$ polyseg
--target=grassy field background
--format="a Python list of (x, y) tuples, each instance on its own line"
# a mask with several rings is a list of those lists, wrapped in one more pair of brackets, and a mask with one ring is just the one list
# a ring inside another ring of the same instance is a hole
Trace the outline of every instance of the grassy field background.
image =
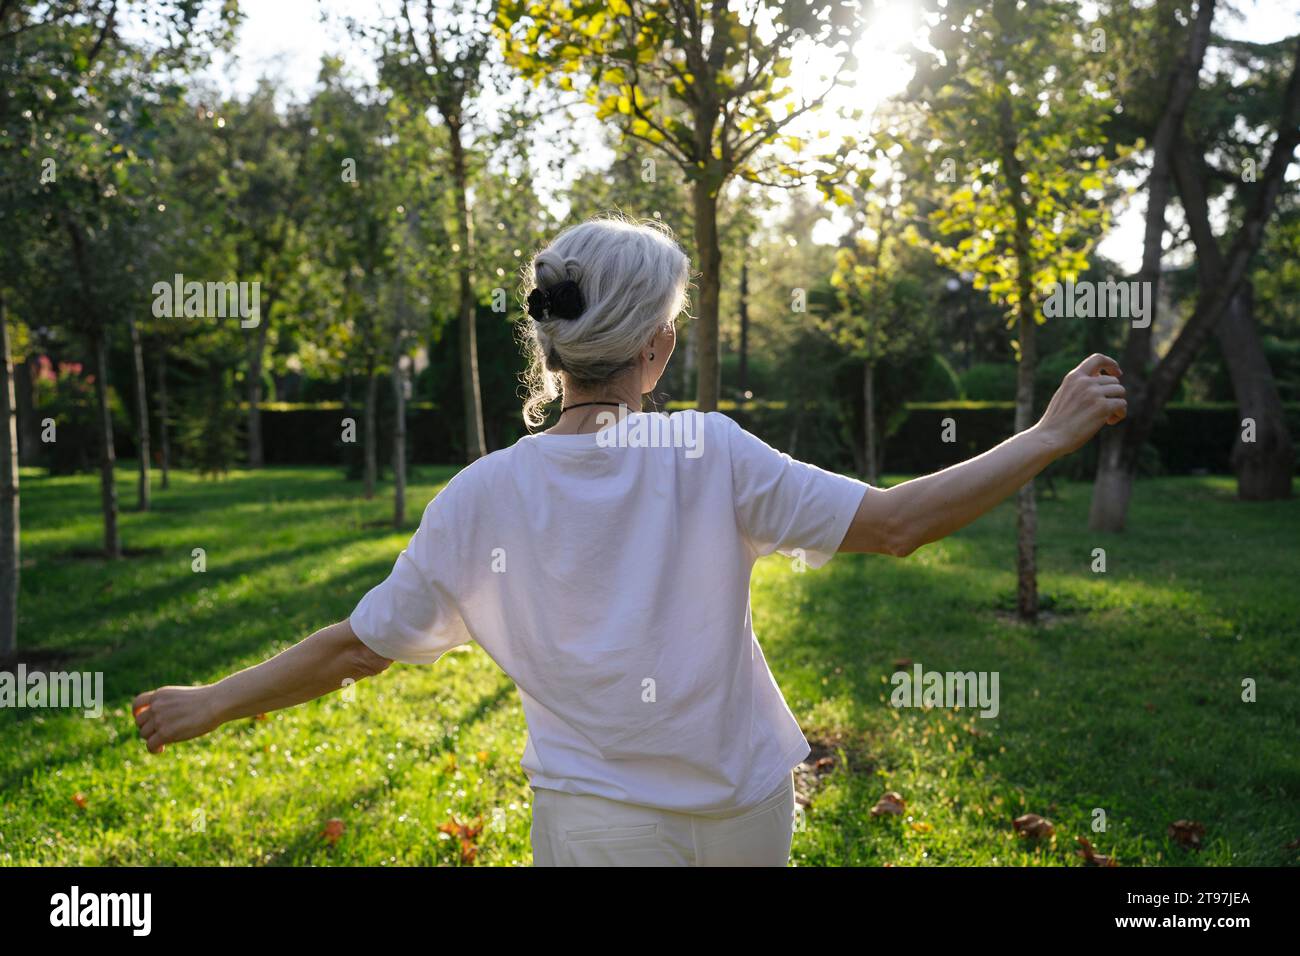
[[(1090, 485), (1060, 483), (1040, 504), (1040, 585), (1050, 612), (1036, 629), (1013, 623), (1014, 511), (1007, 503), (969, 529), (904, 559), (844, 555), (816, 572), (799, 573), (780, 555), (760, 561), (753, 580), (753, 620), (766, 655), (821, 764), (798, 779), (810, 802), (792, 852), (795, 865), (1080, 865), (1074, 837), (1085, 836), (1120, 865), (1295, 865), (1300, 852), (1285, 846), (1300, 837), (1300, 503), (1236, 503), (1231, 478), (1150, 479), (1138, 485), (1128, 533), (1107, 536), (1085, 530)], [(253, 663), (349, 613), (363, 592), (385, 576), (427, 501), (455, 470), (419, 468), (410, 487), (411, 527), (400, 532), (381, 524), (391, 513), (390, 489), (369, 503), (335, 469), (267, 469), (210, 481), (179, 473), (150, 514), (132, 514), (134, 475), (121, 464), (124, 544), (145, 553), (115, 564), (77, 555), (101, 540), (96, 479), (23, 473), (23, 572), (19, 635), (25, 650), (65, 654), (53, 667), (105, 672), (106, 711), (98, 721), (62, 710), (0, 710), (0, 864), (204, 864), (527, 865), (530, 790), (518, 765), (526, 727), (513, 685), (476, 646), (450, 654), (433, 667), (398, 666), (356, 688), (355, 702), (335, 697), (236, 724), (152, 758), (135, 737), (128, 704), (135, 693), (161, 684), (206, 682)], [(894, 709), (888, 677), (905, 659), (939, 671), (998, 671), (1001, 713), (983, 720), (970, 711)], [(1011, 820), (1029, 811), (1054, 820), (1056, 838), (1033, 842), (1015, 836)], [(1166, 828), (1181, 818), (1206, 827), (1199, 853), (1171, 840)], [(886, 789), (907, 800), (906, 815), (876, 819), (867, 812)], [(467, 843), (446, 829), (481, 818), (484, 830)], [(1258, 702), (1242, 703), (1242, 679), (1257, 681)], [(207, 572), (191, 571), (192, 549), (206, 549)], [(1106, 549), (1107, 573), (1090, 570), (1097, 547)], [(1106, 812), (1106, 832), (1090, 827), (1098, 808)]]

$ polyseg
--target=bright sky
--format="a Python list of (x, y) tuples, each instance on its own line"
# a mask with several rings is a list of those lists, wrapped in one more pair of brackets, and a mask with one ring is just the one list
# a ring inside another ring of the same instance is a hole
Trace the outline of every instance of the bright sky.
[[(241, 5), (247, 13), (232, 61), (224, 58), (214, 66), (213, 78), (226, 93), (248, 93), (262, 74), (279, 76), (292, 96), (305, 99), (314, 85), (321, 55), (341, 52), (354, 71), (362, 77), (373, 78), (373, 66), (366, 51), (351, 43), (336, 18), (326, 25), (321, 22), (322, 7), (333, 14), (344, 12), (364, 16), (366, 10), (392, 5), (390, 0), (364, 6), (342, 0), (245, 0)], [(919, 21), (909, 0), (883, 0), (877, 4), (876, 20), (856, 48), (860, 65), (852, 85), (834, 89), (820, 115), (811, 119), (801, 132), (811, 136), (818, 129), (827, 129), (836, 136), (841, 128), (833, 111), (838, 107), (863, 109), (868, 114), (885, 98), (902, 89), (911, 73), (902, 52), (915, 34)], [(1241, 0), (1242, 16), (1216, 15), (1216, 30), (1232, 38), (1271, 41), (1300, 32), (1300, 5), (1293, 0)], [(1140, 199), (1121, 211), (1110, 234), (1102, 242), (1100, 251), (1133, 272), (1140, 265), (1143, 205)], [(814, 95), (826, 87), (819, 77), (836, 65), (807, 57), (791, 70), (796, 92)], [(610, 158), (596, 142), (593, 127), (591, 149), (564, 164), (563, 176), (567, 181)], [(833, 241), (841, 229), (833, 223), (823, 223), (814, 237), (819, 241)]]

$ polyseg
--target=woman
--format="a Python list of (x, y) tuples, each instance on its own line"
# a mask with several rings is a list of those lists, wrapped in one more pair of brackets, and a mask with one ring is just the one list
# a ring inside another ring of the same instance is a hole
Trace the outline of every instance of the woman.
[(658, 383), (675, 345), (674, 321), (685, 305), (689, 261), (664, 228), (604, 218), (567, 229), (535, 257), (528, 272), (526, 339), (532, 358), (524, 418), (538, 428), (546, 403), (564, 397), (556, 424), (464, 468), (433, 501), (388, 578), (364, 596), (352, 614), (263, 663), (208, 686), (159, 688), (135, 699), (136, 721), (150, 751), (209, 732), (227, 721), (298, 704), (384, 670), (391, 662), (432, 663), (449, 649), (474, 639), (518, 685), (530, 733), (521, 763), (534, 791), (532, 841), (535, 864), (786, 865), (794, 807), (792, 770), (810, 751), (770, 672), (751, 628), (748, 587), (754, 561), (775, 551), (796, 555), (816, 569), (841, 550), (903, 556), (964, 526), (1126, 411), (1115, 362), (1094, 354), (1066, 377), (1039, 423), (975, 459), (886, 490), (781, 455), (721, 414), (631, 412)]

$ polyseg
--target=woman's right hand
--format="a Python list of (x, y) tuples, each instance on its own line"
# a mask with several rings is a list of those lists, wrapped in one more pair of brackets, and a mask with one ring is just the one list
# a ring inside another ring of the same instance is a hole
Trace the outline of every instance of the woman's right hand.
[(151, 753), (161, 753), (165, 745), (195, 738), (216, 729), (221, 723), (215, 704), (213, 685), (191, 687), (181, 686), (166, 686), (138, 695), (133, 702), (132, 709), (139, 733)]
[(1118, 381), (1122, 373), (1116, 361), (1097, 352), (1087, 358), (1065, 376), (1036, 428), (1064, 455), (1077, 450), (1098, 432), (1103, 425), (1115, 424), (1124, 419), (1127, 409), (1124, 386)]

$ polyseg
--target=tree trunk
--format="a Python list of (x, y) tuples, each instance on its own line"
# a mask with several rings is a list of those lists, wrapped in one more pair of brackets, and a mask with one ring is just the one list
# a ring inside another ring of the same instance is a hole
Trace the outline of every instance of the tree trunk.
[(400, 346), (394, 347), (392, 380), (394, 400), (393, 450), (392, 463), (394, 474), (394, 505), (393, 524), (396, 529), (400, 529), (404, 526), (406, 518), (406, 427), (405, 387)]
[(136, 397), (138, 478), (137, 511), (147, 513), (150, 509), (150, 429), (143, 349), (137, 323), (128, 311), (127, 320), (132, 350)]
[(677, 394), (684, 399), (691, 394), (696, 376), (697, 335), (693, 323), (689, 334), (685, 339), (682, 358), (679, 367), (680, 392)]
[(459, 123), (448, 122), (458, 243), (461, 248), (457, 261), (459, 297), (458, 316), (463, 404), (465, 411), (467, 461), (472, 462), (486, 453), (486, 447), (478, 365), (475, 305), (472, 286), (471, 264), (472, 260), (471, 235), (467, 197), (468, 177)]
[(864, 456), (866, 483), (874, 486), (879, 484), (874, 385), (874, 362), (868, 359), (864, 364)]
[[(1026, 622), (1036, 621), (1038, 610), (1038, 597), (1036, 575), (1036, 546), (1037, 518), (1035, 484), (1032, 479), (1017, 491), (1017, 608), (1019, 617)], [(1015, 414), (1015, 429), (1017, 433), (1032, 427), (1035, 421), (1034, 394), (1034, 380), (1037, 364), (1035, 316), (1029, 303), (1022, 301), (1018, 326), (1020, 357), (1017, 372), (1017, 384)]]
[(1242, 285), (1216, 329), (1219, 344), (1229, 369), (1240, 416), (1254, 421), (1254, 441), (1243, 441), (1240, 429), (1233, 447), (1232, 461), (1238, 484), (1238, 497), (1242, 500), (1279, 500), (1291, 497), (1295, 454), (1281, 398), (1259, 336), (1253, 313), (1253, 288), (1247, 279)]
[(263, 365), (268, 332), (268, 317), (271, 303), (269, 299), (266, 308), (261, 310), (260, 320), (253, 334), (248, 361), (249, 366), (248, 381), (247, 455), (249, 468), (259, 469), (264, 467), (264, 451), (262, 437), (261, 405), (264, 399), (263, 388)]
[(1152, 168), (1148, 175), (1147, 206), (1145, 214), (1143, 256), (1137, 281), (1149, 284), (1150, 322), (1143, 328), (1130, 327), (1122, 362), (1126, 388), (1140, 388), (1152, 359), (1152, 345), (1160, 289), (1161, 267), (1167, 208), (1171, 192), (1171, 163), (1188, 102), (1195, 89), (1209, 39), (1216, 0), (1200, 0), (1195, 21), (1187, 31), (1187, 43), (1170, 73), (1165, 104), (1152, 135)]
[[(1255, 420), (1255, 442), (1243, 442), (1240, 433), (1234, 443), (1232, 459), (1238, 482), (1238, 497), (1243, 500), (1276, 500), (1290, 497), (1295, 459), (1284, 408), (1254, 320), (1253, 293), (1249, 280), (1243, 280), (1240, 291), (1231, 301), (1215, 332), (1228, 368), (1241, 417)], [(1209, 175), (1202, 157), (1180, 138), (1174, 150), (1173, 172), (1196, 249), (1200, 296), (1208, 297), (1222, 279), (1223, 256), (1210, 223), (1206, 184)]]
[(748, 346), (749, 324), (748, 293), (748, 265), (747, 260), (742, 259), (740, 280), (739, 301), (740, 336), (739, 347), (738, 372), (739, 381), (738, 386), (740, 397), (743, 401), (747, 397), (748, 387)]
[[(1034, 380), (1037, 364), (1035, 305), (1032, 286), (1033, 264), (1030, 251), (1030, 229), (1028, 204), (1022, 189), (1024, 178), (1023, 167), (1016, 153), (1018, 137), (1009, 97), (1004, 95), (999, 105), (999, 128), (1002, 151), (1001, 162), (1005, 185), (1014, 214), (1013, 246), (1017, 264), (1018, 301), (1016, 306), (1019, 353), (1015, 413), (1015, 429), (1018, 434), (1034, 425)], [(1017, 492), (1017, 609), (1020, 620), (1030, 623), (1037, 621), (1038, 599), (1036, 575), (1036, 542), (1037, 520), (1035, 486), (1031, 478)]]
[[(1183, 120), (1190, 97), (1195, 90), (1209, 39), (1215, 4), (1213, 0), (1201, 0), (1194, 23), (1188, 31), (1187, 44), (1172, 72), (1164, 107), (1153, 134), (1152, 169), (1148, 177), (1148, 199), (1145, 219), (1143, 257), (1139, 280), (1150, 283), (1148, 323), (1145, 328), (1130, 327), (1121, 363), (1129, 411), (1127, 420), (1103, 430), (1088, 524), (1091, 530), (1118, 532), (1124, 530), (1141, 448), (1163, 401), (1156, 402), (1147, 373), (1151, 371), (1153, 331), (1156, 322), (1166, 209), (1170, 193), (1169, 182)], [(1192, 318), (1184, 328), (1183, 333), (1195, 328)]]
[(695, 243), (701, 271), (695, 333), (697, 372), (697, 409), (702, 412), (717, 410), (720, 391), (719, 344), (719, 317), (721, 254), (717, 223), (717, 189), (711, 177), (702, 175), (693, 182), (693, 200)]
[(1101, 446), (1089, 513), (1089, 526), (1091, 530), (1120, 532), (1125, 529), (1127, 512), (1131, 498), (1136, 474), (1137, 458), (1125, 445), (1126, 430), (1114, 425), (1104, 430), (1100, 436)]
[(167, 347), (164, 341), (160, 348), (158, 371), (159, 395), (159, 417), (161, 452), (161, 488), (166, 491), (169, 487), (170, 459), (169, 412), (168, 403), (167, 376)]
[(13, 660), (17, 651), (17, 610), (19, 594), (20, 564), (19, 475), (17, 415), (13, 384), (13, 369), (7, 322), (7, 313), (2, 291), (0, 291), (0, 664)]
[[(855, 474), (866, 476), (868, 472), (867, 460), (865, 450), (865, 438), (866, 430), (864, 425), (860, 430), (860, 434), (854, 437), (850, 444), (853, 460)], [(797, 431), (797, 422), (792, 422), (790, 432), (791, 439), (783, 447), (785, 451), (793, 457), (797, 457), (792, 446), (792, 440)]]
[(34, 394), (31, 365), (29, 360), (13, 364), (13, 369), (20, 464), (32, 465), (39, 462), (41, 454), (41, 448), (35, 427)]
[(108, 390), (108, 330), (102, 315), (96, 315), (99, 306), (94, 291), (94, 286), (85, 238), (75, 221), (64, 218), (64, 226), (69, 238), (81, 296), (80, 309), (91, 321), (90, 343), (95, 365), (95, 383), (99, 421), (101, 480), (101, 503), (104, 525), (104, 552), (107, 559), (114, 560), (121, 558), (121, 545), (118, 529), (118, 509), (114, 470), (115, 454), (111, 411)]
[(112, 419), (108, 389), (108, 357), (107, 332), (101, 327), (93, 336), (93, 351), (95, 358), (95, 384), (99, 417), (101, 481), (101, 503), (104, 527), (104, 552), (106, 557), (112, 560), (119, 559), (122, 554), (118, 526), (118, 505), (115, 478), (115, 452)]
[(363, 447), (364, 459), (364, 498), (369, 499), (374, 497), (377, 478), (377, 453), (376, 414), (378, 377), (373, 370), (373, 363), (368, 366), (365, 398)]

